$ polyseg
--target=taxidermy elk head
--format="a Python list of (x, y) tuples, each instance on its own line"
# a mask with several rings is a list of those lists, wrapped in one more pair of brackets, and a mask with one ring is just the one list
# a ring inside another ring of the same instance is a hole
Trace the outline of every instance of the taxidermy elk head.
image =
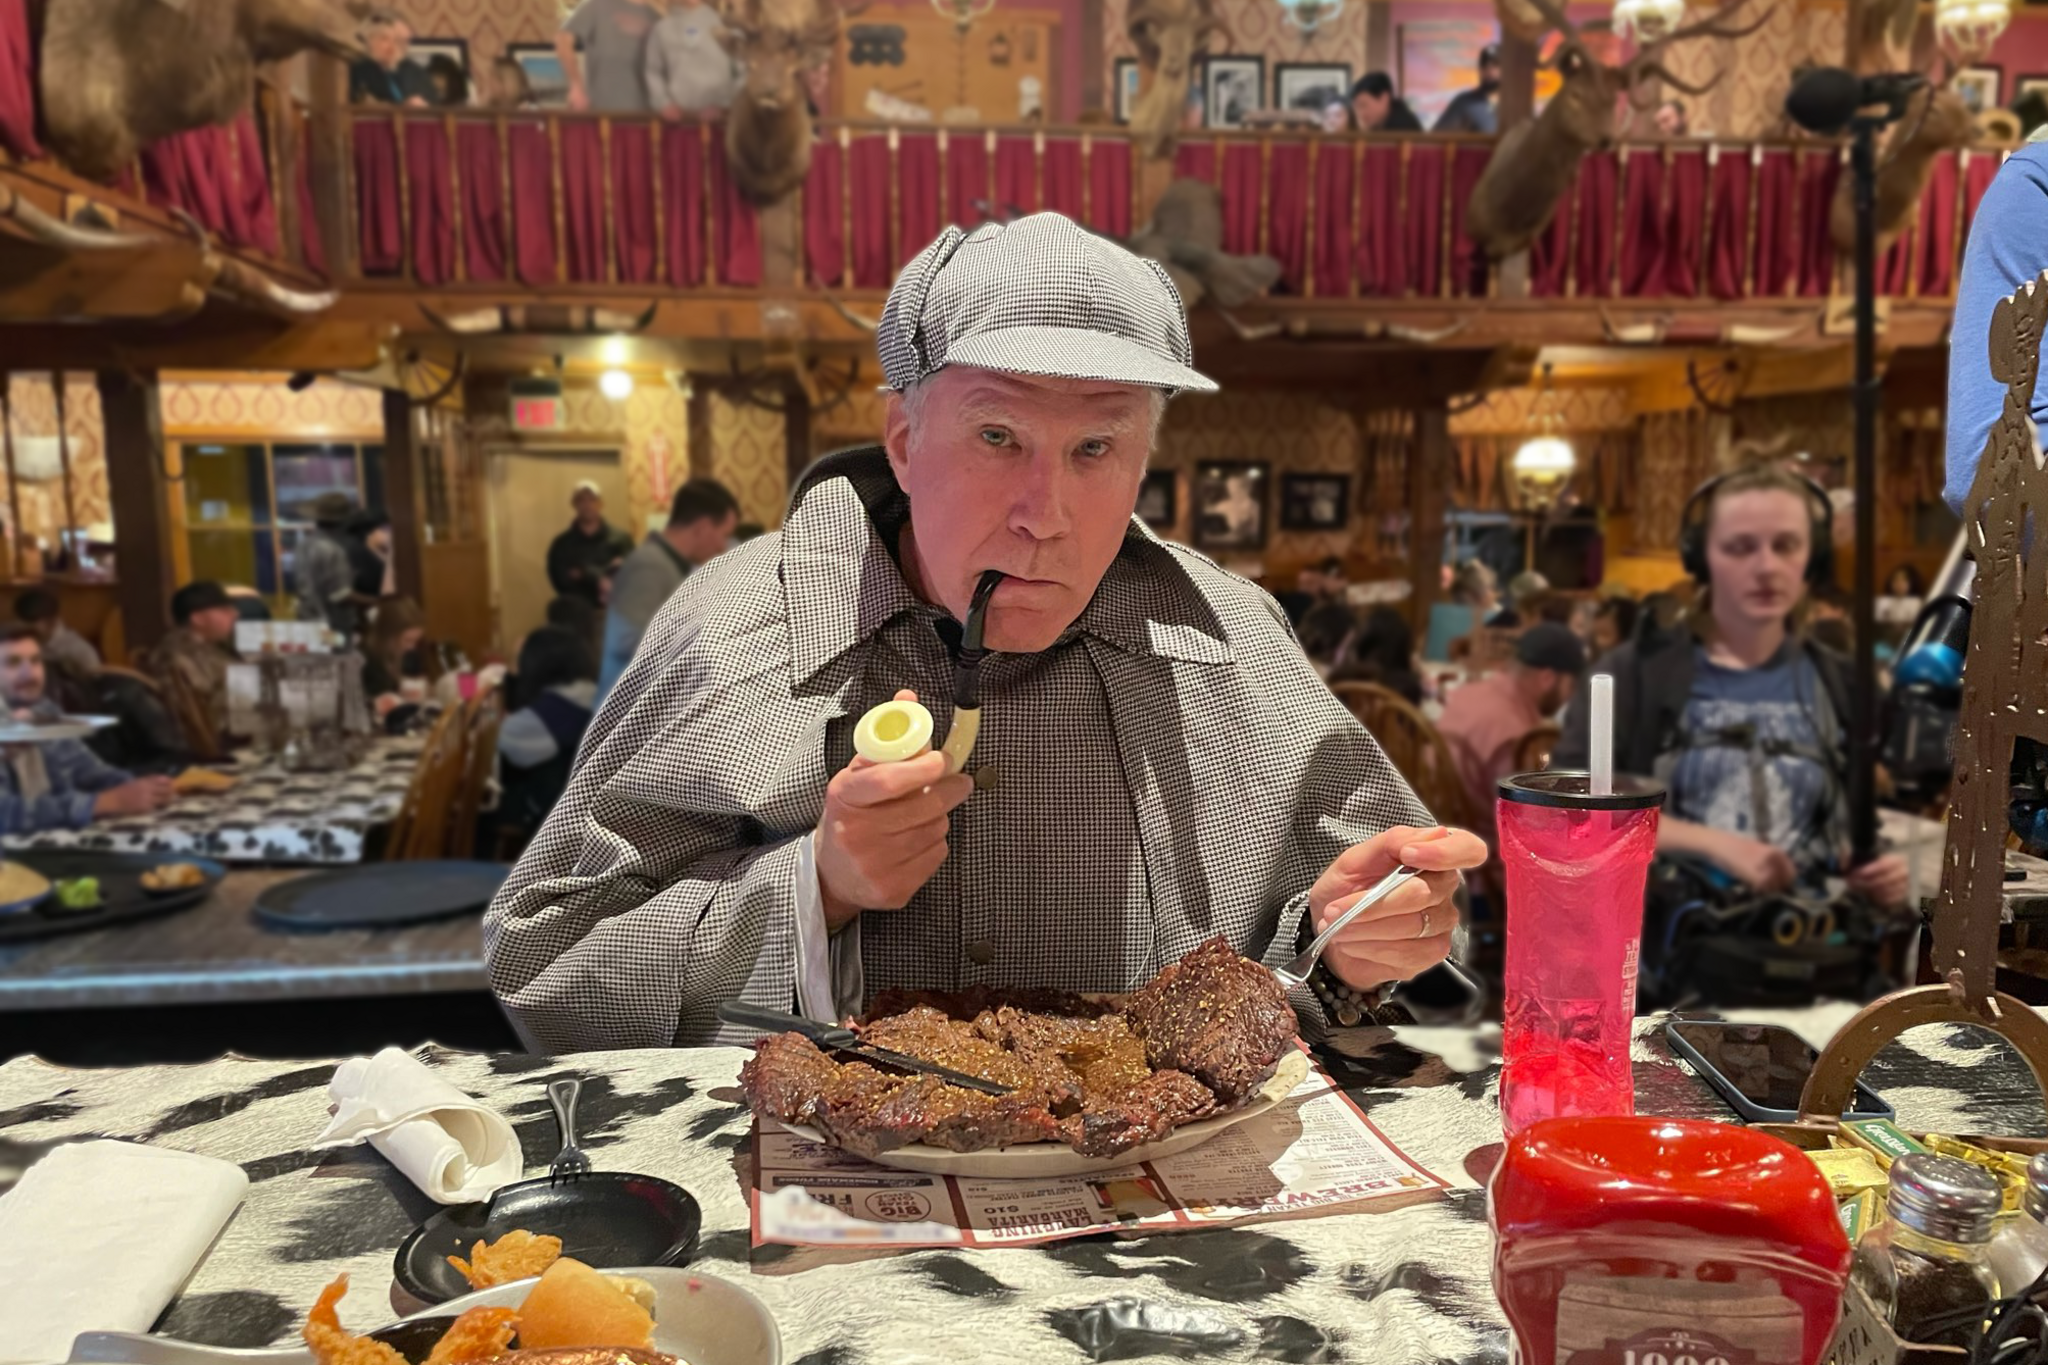
[(1472, 194), (1467, 216), (1468, 230), (1490, 258), (1498, 260), (1522, 251), (1547, 228), (1587, 152), (1609, 148), (1615, 141), (1618, 107), (1624, 96), (1636, 110), (1646, 110), (1656, 97), (1643, 86), (1649, 77), (1696, 96), (1711, 87), (1690, 85), (1670, 74), (1660, 58), (1676, 43), (1702, 37), (1737, 38), (1757, 30), (1769, 13), (1742, 28), (1727, 25), (1749, 0), (1730, 0), (1702, 21), (1678, 27), (1639, 47), (1635, 56), (1621, 66), (1606, 65), (1583, 43), (1577, 29), (1553, 0), (1527, 0), (1564, 39), (1551, 62), (1564, 78), (1561, 87), (1534, 121), (1519, 124), (1502, 137)]
[(748, 199), (761, 206), (781, 200), (806, 178), (811, 157), (812, 123), (803, 80), (805, 72), (829, 61), (836, 45), (842, 11), (827, 0), (729, 0), (722, 12), (728, 50), (744, 67), (744, 79), (726, 119), (726, 153), (735, 184)]
[(43, 0), (40, 81), (42, 114), (51, 150), (76, 172), (98, 180), (112, 179), (144, 147), (175, 133), (231, 122), (251, 103), (257, 66), (286, 59), (313, 48), (351, 59), (365, 54), (356, 29), (370, 10), (368, 0), (60, 0)]
[(1141, 67), (1151, 72), (1151, 82), (1133, 105), (1131, 131), (1145, 158), (1166, 159), (1174, 154), (1185, 113), (1191, 75), (1196, 60), (1214, 34), (1223, 31), (1212, 0), (1134, 0), (1129, 13), (1129, 34), (1139, 53)]
[[(1945, 78), (1932, 81), (1912, 96), (1904, 116), (1887, 131), (1877, 164), (1874, 220), (1877, 250), (1882, 255), (1918, 217), (1920, 203), (1940, 155), (1970, 145), (1976, 138), (1976, 121), (1962, 97), (1946, 85)], [(1855, 252), (1855, 215), (1852, 177), (1844, 175), (1838, 182), (1830, 207), (1829, 234), (1838, 252)]]

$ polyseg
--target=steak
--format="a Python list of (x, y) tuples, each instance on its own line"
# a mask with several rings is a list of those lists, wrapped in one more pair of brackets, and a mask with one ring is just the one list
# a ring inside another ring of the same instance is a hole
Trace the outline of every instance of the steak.
[(1166, 969), (1126, 1001), (1122, 1012), (1145, 1042), (1148, 1063), (1156, 1069), (1182, 1071), (1196, 1077), (1228, 1106), (1241, 1102), (1268, 1077), (1295, 1035), (1296, 1019), (1279, 982), (1268, 968), (1240, 956), (1221, 936), (1209, 940)]
[(842, 1148), (870, 1157), (914, 1142), (964, 1152), (1024, 1143), (1062, 1141), (1088, 1157), (1112, 1157), (1156, 1140), (1185, 1123), (1239, 1106), (1269, 1074), (1294, 1037), (1295, 1017), (1271, 971), (1238, 955), (1221, 937), (1206, 942), (1120, 1004), (1043, 990), (889, 991), (879, 996), (868, 1021), (854, 1025), (865, 1041), (1013, 1087), (1011, 1094), (993, 1097), (922, 1075), (897, 1075), (856, 1060), (837, 1061), (797, 1033), (768, 1037), (741, 1070), (741, 1083), (757, 1115), (816, 1128)]

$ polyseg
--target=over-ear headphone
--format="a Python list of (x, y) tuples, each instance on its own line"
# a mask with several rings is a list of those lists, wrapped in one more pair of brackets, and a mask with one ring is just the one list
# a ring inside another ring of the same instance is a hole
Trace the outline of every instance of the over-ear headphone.
[[(1704, 482), (1690, 495), (1682, 512), (1677, 546), (1683, 569), (1697, 582), (1704, 585), (1711, 579), (1706, 543), (1707, 509), (1717, 488), (1744, 470), (1720, 474)], [(1798, 474), (1813, 510), (1810, 526), (1810, 548), (1804, 581), (1810, 586), (1832, 581), (1834, 575), (1833, 506), (1824, 488), (1812, 479)]]

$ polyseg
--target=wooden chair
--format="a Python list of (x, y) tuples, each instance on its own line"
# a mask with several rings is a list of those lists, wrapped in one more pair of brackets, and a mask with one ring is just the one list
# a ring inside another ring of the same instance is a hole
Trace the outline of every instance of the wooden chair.
[(1561, 737), (1561, 728), (1556, 724), (1547, 722), (1532, 729), (1517, 742), (1514, 754), (1514, 773), (1536, 773), (1547, 768), (1551, 756)]
[(1372, 734), (1433, 816), (1442, 823), (1468, 828), (1474, 823), (1469, 800), (1448, 743), (1419, 709), (1398, 694), (1374, 683), (1340, 682), (1332, 686), (1335, 694)]
[(466, 739), (464, 769), (441, 856), (454, 859), (474, 858), (478, 820), (487, 790), (496, 773), (497, 737), (504, 718), (503, 690), (493, 687), (480, 692), (461, 708)]
[(403, 803), (386, 840), (384, 856), (388, 861), (444, 858), (453, 808), (467, 772), (467, 716), (463, 707), (445, 709), (429, 731), (425, 745)]

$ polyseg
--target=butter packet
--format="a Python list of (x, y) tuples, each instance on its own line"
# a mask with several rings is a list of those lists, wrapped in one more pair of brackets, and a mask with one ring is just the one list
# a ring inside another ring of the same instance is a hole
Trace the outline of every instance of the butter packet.
[(2017, 1154), (1999, 1152), (1941, 1134), (1928, 1134), (1924, 1141), (1927, 1149), (1938, 1154), (1962, 1160), (1987, 1170), (2000, 1181), (2002, 1195), (2001, 1214), (2012, 1214), (2020, 1209), (2027, 1185), (2027, 1158)]
[(1864, 1192), (1884, 1189), (1888, 1184), (1888, 1177), (1868, 1151), (1857, 1149), (1820, 1149), (1807, 1151), (1805, 1155), (1818, 1167), (1838, 1200), (1849, 1199)]
[(1900, 1156), (1928, 1152), (1928, 1148), (1908, 1135), (1890, 1120), (1880, 1118), (1844, 1119), (1838, 1129), (1839, 1137), (1869, 1152), (1881, 1168), (1888, 1171), (1893, 1161)]
[(1856, 1245), (1865, 1234), (1884, 1217), (1880, 1194), (1875, 1190), (1866, 1190), (1842, 1202), (1838, 1208), (1841, 1224), (1851, 1246)]

